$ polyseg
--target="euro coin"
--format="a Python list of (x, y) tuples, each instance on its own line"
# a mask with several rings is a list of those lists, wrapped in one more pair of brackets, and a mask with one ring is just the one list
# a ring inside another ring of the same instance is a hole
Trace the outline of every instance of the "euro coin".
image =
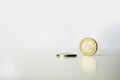
[(77, 55), (76, 54), (68, 53), (61, 53), (56, 55), (58, 56), (56, 57), (76, 57)]
[(80, 47), (79, 45), (81, 53), (86, 56), (91, 56), (95, 54), (97, 50), (98, 46), (96, 41), (92, 38), (84, 38), (80, 43)]

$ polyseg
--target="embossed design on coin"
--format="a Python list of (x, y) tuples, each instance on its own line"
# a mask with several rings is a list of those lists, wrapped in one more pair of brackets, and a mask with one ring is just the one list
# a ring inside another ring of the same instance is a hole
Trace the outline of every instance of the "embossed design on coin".
[(85, 38), (81, 41), (80, 46), (80, 50), (84, 55), (89, 56), (94, 55), (96, 53), (97, 49), (98, 46), (96, 41), (92, 38)]

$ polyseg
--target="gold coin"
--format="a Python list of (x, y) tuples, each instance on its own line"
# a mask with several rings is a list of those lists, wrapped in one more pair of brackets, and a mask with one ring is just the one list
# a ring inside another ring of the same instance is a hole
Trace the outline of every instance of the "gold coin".
[(56, 55), (58, 56), (56, 57), (76, 57), (77, 55), (76, 54), (68, 53), (61, 53)]
[(81, 42), (79, 48), (80, 46), (80, 51), (85, 55), (87, 56), (91, 56), (95, 54), (97, 50), (98, 46), (96, 41), (92, 38), (84, 38)]

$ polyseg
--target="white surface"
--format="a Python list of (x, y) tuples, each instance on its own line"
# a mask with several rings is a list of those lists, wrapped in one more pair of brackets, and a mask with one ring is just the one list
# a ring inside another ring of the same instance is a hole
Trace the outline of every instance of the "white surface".
[[(115, 51), (110, 52), (112, 51), (108, 52), (112, 55), (99, 55), (88, 57), (82, 56), (82, 54), (78, 53), (77, 52), (77, 57), (73, 58), (65, 58), (63, 57), (57, 58), (56, 53), (57, 55), (57, 51), (56, 50), (48, 49), (0, 49), (0, 80), (120, 80), (120, 75), (119, 77), (120, 71), (120, 53), (118, 56)], [(99, 51), (98, 54), (100, 54)], [(103, 52), (102, 52), (103, 54), (105, 53)]]
[(66, 50), (73, 49), (78, 50), (79, 43), (83, 37), (91, 37), (95, 38), (98, 42), (99, 44), (99, 48), (103, 49), (104, 48), (120, 48), (120, 45), (118, 45), (120, 38), (120, 10), (119, 11), (120, 5), (119, 6), (120, 1), (118, 0), (0, 0), (0, 47), (3, 48), (32, 48), (51, 47), (58, 48), (61, 50), (65, 49)]

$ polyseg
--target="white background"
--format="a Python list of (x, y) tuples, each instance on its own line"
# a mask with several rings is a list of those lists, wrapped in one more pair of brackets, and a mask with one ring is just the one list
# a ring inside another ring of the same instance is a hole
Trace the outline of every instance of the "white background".
[(119, 49), (120, 47), (119, 43), (120, 39), (120, 1), (118, 0), (0, 0), (0, 47), (3, 48), (45, 48), (49, 48), (54, 47), (52, 48), (67, 49), (73, 49), (78, 50), (80, 41), (85, 37), (91, 37), (95, 38), (98, 42), (99, 46), (99, 48), (103, 49), (104, 48), (112, 48)]
[[(97, 40), (100, 49), (102, 50), (107, 48), (110, 49), (120, 49), (120, 0), (0, 0), (0, 79), (11, 80), (15, 79), (15, 80), (19, 79), (23, 80), (24, 79), (37, 79), (37, 77), (41, 79), (58, 79), (58, 75), (62, 80), (64, 76), (66, 79), (70, 79), (74, 80), (73, 78), (77, 79), (78, 78), (84, 79), (81, 72), (82, 70), (80, 66), (82, 56), (75, 59), (71, 59), (61, 60), (56, 58), (56, 52), (57, 51), (48, 51), (44, 56), (44, 50), (53, 48), (59, 52), (72, 52), (79, 51), (79, 44), (82, 39), (86, 37), (91, 37)], [(119, 78), (120, 71), (119, 66), (119, 57), (113, 56), (106, 57), (102, 56), (96, 56), (96, 62), (92, 59), (96, 66), (98, 65), (97, 75), (92, 75), (96, 78), (103, 79), (104, 75), (106, 79), (115, 79)], [(85, 77), (93, 80), (91, 76), (87, 74)], [(91, 65), (90, 58), (86, 61), (90, 61), (89, 65)], [(114, 50), (110, 53), (114, 54), (115, 52)], [(12, 48), (18, 48), (16, 49), (10, 49)], [(102, 51), (101, 54), (105, 54)], [(55, 53), (55, 55), (50, 55)], [(118, 53), (120, 54), (118, 50), (117, 54)], [(90, 67), (85, 68), (89, 69)]]

